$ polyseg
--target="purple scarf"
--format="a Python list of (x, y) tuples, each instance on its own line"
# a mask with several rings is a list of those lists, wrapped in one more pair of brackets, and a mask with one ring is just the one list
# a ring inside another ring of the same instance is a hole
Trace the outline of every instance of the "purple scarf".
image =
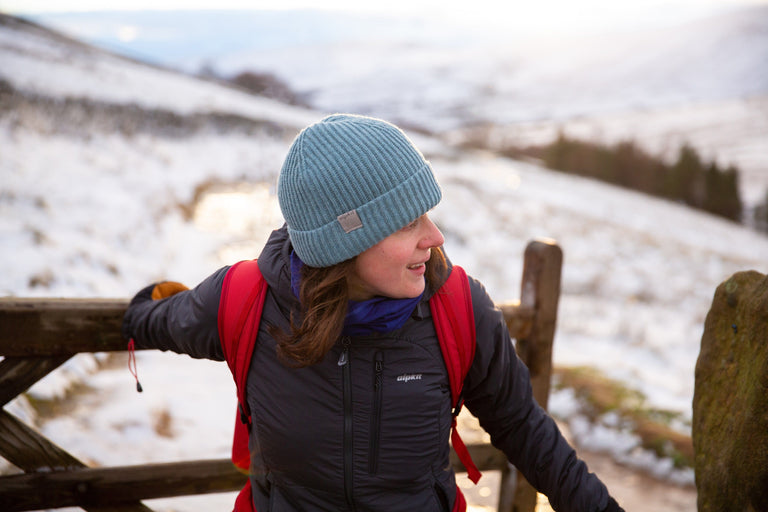
[[(393, 299), (385, 297), (377, 297), (364, 301), (349, 301), (347, 314), (342, 332), (343, 335), (353, 336), (370, 334), (375, 332), (384, 333), (392, 331), (403, 326), (423, 296), (423, 292), (418, 297), (403, 299)], [(291, 255), (291, 287), (295, 296), (299, 297), (300, 274), (303, 263), (299, 257), (292, 250)]]

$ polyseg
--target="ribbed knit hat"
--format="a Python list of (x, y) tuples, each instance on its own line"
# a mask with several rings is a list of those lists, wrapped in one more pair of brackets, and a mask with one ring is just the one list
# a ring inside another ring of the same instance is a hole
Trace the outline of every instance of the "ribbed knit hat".
[(295, 252), (306, 265), (317, 267), (326, 267), (354, 257), (424, 214), (440, 202), (441, 192), (429, 163), (401, 130), (388, 122), (364, 116), (335, 114), (307, 127), (295, 139), (284, 162), (278, 181), (278, 199)]

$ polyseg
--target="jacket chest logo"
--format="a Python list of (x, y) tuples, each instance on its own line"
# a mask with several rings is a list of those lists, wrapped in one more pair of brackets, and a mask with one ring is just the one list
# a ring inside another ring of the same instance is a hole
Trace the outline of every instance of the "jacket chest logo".
[(399, 382), (402, 382), (406, 383), (410, 381), (419, 380), (423, 379), (422, 378), (422, 374), (403, 374), (398, 376), (396, 380)]

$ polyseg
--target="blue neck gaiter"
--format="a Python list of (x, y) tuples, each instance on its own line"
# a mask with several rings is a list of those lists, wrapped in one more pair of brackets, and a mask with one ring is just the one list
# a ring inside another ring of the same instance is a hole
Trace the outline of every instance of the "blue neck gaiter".
[(349, 301), (349, 306), (342, 333), (344, 335), (364, 335), (376, 332), (385, 333), (402, 327), (410, 316), (423, 296), (423, 293), (415, 298), (399, 299), (394, 299), (383, 297), (376, 297), (362, 302)]
[[(343, 335), (352, 336), (370, 334), (376, 332), (383, 333), (392, 331), (403, 326), (423, 296), (423, 292), (418, 297), (403, 299), (395, 299), (384, 297), (377, 297), (364, 301), (349, 301), (347, 314), (342, 332)], [(300, 274), (303, 263), (297, 255), (292, 250), (291, 255), (291, 287), (295, 296), (299, 298)]]

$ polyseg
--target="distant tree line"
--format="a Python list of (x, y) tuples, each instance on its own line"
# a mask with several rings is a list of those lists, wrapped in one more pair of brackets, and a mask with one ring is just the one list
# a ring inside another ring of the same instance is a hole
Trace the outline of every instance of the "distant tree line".
[(519, 149), (506, 149), (501, 152), (507, 156), (518, 157), (522, 154), (540, 159), (549, 168), (592, 178), (679, 202), (738, 222), (742, 221), (743, 207), (739, 191), (739, 171), (732, 165), (722, 170), (714, 161), (704, 162), (694, 148), (688, 145), (681, 146), (676, 162), (672, 164), (665, 163), (662, 159), (650, 155), (631, 141), (624, 141), (610, 146), (569, 138), (562, 134), (548, 146)]
[(308, 107), (307, 98), (294, 92), (286, 82), (272, 73), (248, 70), (225, 76), (217, 71), (211, 63), (205, 63), (198, 72), (198, 76), (224, 82), (236, 86), (252, 94), (270, 98), (287, 104), (299, 106)]

